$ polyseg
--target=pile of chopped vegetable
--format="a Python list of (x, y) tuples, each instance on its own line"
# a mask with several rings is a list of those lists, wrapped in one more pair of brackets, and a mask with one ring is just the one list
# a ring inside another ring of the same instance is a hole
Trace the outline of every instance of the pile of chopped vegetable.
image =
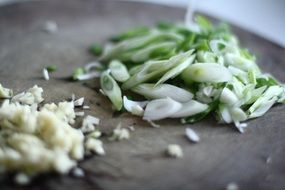
[[(222, 123), (234, 123), (241, 133), (246, 125), (244, 121), (264, 115), (275, 103), (284, 103), (284, 86), (269, 74), (263, 73), (256, 63), (256, 58), (246, 49), (241, 48), (237, 39), (226, 24), (215, 26), (204, 17), (198, 16), (195, 21), (198, 27), (194, 30), (183, 25), (161, 22), (152, 28), (146, 27), (135, 28), (111, 38), (109, 43), (102, 48), (96, 43), (91, 48), (91, 52), (98, 56), (97, 62), (90, 65), (88, 69), (77, 70), (75, 78), (81, 80), (100, 76), (100, 80), (102, 91), (110, 100), (116, 110), (124, 109), (135, 115), (141, 116), (144, 120), (151, 121), (160, 120), (166, 118), (180, 118), (182, 123), (194, 123), (206, 117), (211, 113), (215, 114), (218, 121)], [(134, 99), (123, 95), (132, 93)], [(90, 71), (92, 65), (94, 69)]]

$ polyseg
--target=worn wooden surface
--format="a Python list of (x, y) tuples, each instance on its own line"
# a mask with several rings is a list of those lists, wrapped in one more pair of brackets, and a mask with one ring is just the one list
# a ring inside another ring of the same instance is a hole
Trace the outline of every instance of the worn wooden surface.
[[(285, 118), (285, 106), (276, 106), (263, 117), (249, 122), (249, 127), (246, 133), (241, 135), (232, 127), (219, 125), (211, 118), (191, 126), (201, 135), (201, 143), (193, 144), (187, 141), (184, 135), (185, 126), (180, 125), (178, 121), (165, 120), (160, 123), (163, 127), (158, 129), (152, 128), (146, 123), (135, 117), (125, 114), (118, 117), (113, 116), (109, 102), (98, 91), (98, 84), (96, 80), (85, 83), (79, 82), (71, 82), (67, 79), (74, 68), (88, 62), (94, 58), (86, 51), (92, 42), (103, 42), (109, 36), (132, 26), (143, 25), (151, 25), (159, 20), (182, 21), (184, 14), (184, 10), (162, 6), (137, 3), (83, 0), (68, 0), (64, 1), (51, 0), (40, 2), (36, 1), (5, 6), (0, 8), (0, 82), (18, 92), (38, 84), (44, 88), (46, 102), (63, 100), (75, 93), (77, 97), (84, 96), (91, 109), (88, 113), (100, 117), (102, 122), (100, 129), (108, 134), (121, 121), (123, 126), (134, 125), (136, 130), (130, 134), (132, 139), (114, 143), (104, 140), (107, 155), (103, 157), (94, 156), (83, 161), (79, 164), (86, 172), (86, 177), (80, 179), (69, 176), (62, 176), (51, 174), (39, 177), (29, 187), (16, 187), (7, 176), (1, 176), (0, 190), (17, 189), (50, 189), (54, 190), (77, 189), (121, 189), (130, 190), (161, 189), (165, 190), (174, 189), (224, 189), (229, 182), (236, 182), (243, 189), (285, 189)], [(257, 54), (259, 62), (263, 69), (274, 74), (281, 81), (285, 82), (285, 51), (276, 45), (245, 31), (234, 28), (243, 45)], [(179, 143), (183, 148), (185, 156), (181, 159), (173, 159), (165, 157), (163, 152), (169, 143)], [(51, 81), (43, 81), (41, 71), (44, 65), (55, 64), (59, 66), (59, 70), (51, 75)], [(46, 20), (55, 20), (59, 26), (59, 31), (55, 34), (44, 33), (41, 29)], [(271, 163), (266, 164), (267, 157), (272, 159)]]

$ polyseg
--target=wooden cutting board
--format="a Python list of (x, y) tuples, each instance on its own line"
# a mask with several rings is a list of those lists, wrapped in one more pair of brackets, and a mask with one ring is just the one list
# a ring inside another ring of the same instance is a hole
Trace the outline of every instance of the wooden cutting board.
[[(203, 189), (225, 189), (226, 185), (231, 182), (237, 183), (241, 189), (285, 189), (285, 106), (279, 105), (270, 110), (264, 117), (247, 122), (249, 126), (246, 134), (240, 134), (231, 125), (219, 125), (212, 117), (191, 126), (201, 137), (201, 142), (197, 144), (190, 143), (185, 137), (184, 132), (187, 125), (181, 125), (179, 121), (167, 120), (160, 122), (161, 128), (152, 128), (145, 122), (129, 114), (113, 115), (110, 104), (98, 91), (99, 86), (97, 80), (85, 82), (72, 82), (68, 79), (74, 68), (81, 66), (94, 59), (87, 51), (88, 47), (94, 42), (102, 43), (110, 36), (133, 26), (144, 25), (152, 25), (159, 20), (176, 21), (182, 21), (185, 10), (177, 8), (139, 3), (91, 0), (70, 0), (66, 1), (51, 0), (47, 1), (35, 1), (8, 5), (0, 8), (0, 81), (3, 85), (14, 89), (15, 93), (20, 92), (36, 84), (44, 88), (44, 95), (46, 102), (63, 100), (69, 98), (73, 92), (78, 97), (85, 97), (87, 103), (92, 109), (86, 113), (100, 117), (102, 122), (99, 128), (108, 135), (120, 121), (124, 127), (132, 124), (136, 130), (132, 132), (130, 140), (126, 140), (118, 142), (110, 142), (104, 137), (103, 139), (107, 155), (102, 157), (94, 156), (83, 161), (79, 164), (86, 171), (86, 177), (82, 178), (52, 174), (42, 176), (38, 178), (28, 187), (16, 187), (11, 181), (10, 177), (1, 176), (0, 190), (17, 189), (47, 189), (54, 190), (77, 189), (107, 190), (112, 189), (136, 190), (155, 189), (169, 190)], [(285, 81), (285, 53), (284, 49), (249, 32), (233, 27), (234, 32), (238, 35), (243, 46), (248, 48), (257, 55), (259, 63), (264, 70), (270, 72), (283, 82)], [(169, 143), (175, 143), (181, 145), (184, 151), (184, 159), (172, 159), (164, 156), (164, 151)], [(51, 81), (46, 81), (42, 79), (41, 69), (48, 64), (56, 64), (59, 68), (57, 72), (51, 74)], [(59, 31), (53, 35), (41, 30), (46, 20), (53, 20), (58, 23)]]

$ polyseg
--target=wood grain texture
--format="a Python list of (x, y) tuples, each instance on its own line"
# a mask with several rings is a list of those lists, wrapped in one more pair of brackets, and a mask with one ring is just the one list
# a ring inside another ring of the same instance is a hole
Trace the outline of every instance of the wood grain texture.
[[(229, 182), (236, 182), (242, 190), (263, 189), (285, 189), (285, 119), (285, 106), (276, 106), (267, 113), (264, 117), (248, 122), (249, 127), (246, 133), (241, 135), (231, 126), (218, 124), (212, 117), (191, 126), (201, 137), (201, 142), (197, 144), (190, 143), (184, 135), (185, 126), (174, 120), (165, 120), (159, 123), (164, 127), (156, 129), (137, 118), (127, 114), (113, 117), (109, 101), (98, 93), (99, 81), (79, 82), (70, 82), (68, 78), (73, 69), (86, 63), (93, 59), (86, 49), (94, 42), (103, 42), (110, 36), (133, 26), (144, 25), (152, 25), (158, 20), (182, 21), (184, 14), (184, 10), (162, 6), (139, 3), (116, 2), (93, 0), (70, 0), (66, 1), (50, 0), (14, 4), (0, 8), (0, 81), (4, 86), (11, 87), (16, 93), (37, 84), (43, 87), (45, 91), (44, 95), (46, 102), (63, 100), (69, 98), (73, 92), (78, 97), (84, 96), (91, 109), (88, 113), (99, 117), (103, 120), (99, 128), (107, 135), (120, 122), (125, 126), (134, 125), (136, 129), (131, 135), (130, 141), (110, 142), (104, 139), (107, 155), (103, 157), (94, 156), (83, 161), (79, 164), (86, 172), (86, 177), (80, 179), (69, 176), (62, 176), (51, 174), (39, 177), (29, 187), (17, 187), (11, 183), (10, 177), (1, 176), (0, 183), (0, 190), (20, 189), (43, 190), (88, 189), (115, 190), (119, 189), (130, 190), (160, 189), (167, 190), (174, 189), (178, 190), (195, 189), (224, 189)], [(257, 36), (237, 28), (233, 27), (234, 32), (239, 36), (242, 45), (258, 55), (258, 61), (263, 69), (273, 74), (279, 79), (285, 82), (285, 53), (284, 49)], [(169, 143), (176, 143), (182, 145), (185, 157), (181, 159), (172, 159), (165, 157), (163, 152)], [(59, 67), (58, 72), (52, 73), (50, 81), (43, 81), (40, 69), (49, 64), (55, 64)], [(59, 31), (55, 34), (44, 33), (41, 29), (46, 20), (55, 20), (59, 26)], [(266, 164), (266, 157), (271, 157), (273, 162)]]

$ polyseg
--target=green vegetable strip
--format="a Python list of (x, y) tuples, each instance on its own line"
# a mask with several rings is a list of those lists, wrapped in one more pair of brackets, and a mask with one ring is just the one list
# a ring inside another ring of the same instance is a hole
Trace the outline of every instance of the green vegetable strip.
[(91, 46), (90, 51), (90, 52), (96, 56), (98, 56), (102, 54), (103, 50), (102, 46), (100, 44), (96, 43), (95, 43)]
[(122, 33), (116, 36), (113, 36), (110, 40), (110, 41), (115, 42), (117, 42), (132, 38), (140, 36), (142, 36), (146, 35), (150, 33), (150, 29), (146, 27), (138, 27)]
[(73, 73), (73, 77), (72, 75), (73, 80), (78, 80), (78, 76), (85, 74), (85, 72), (83, 68), (76, 68)]
[(46, 68), (48, 72), (53, 72), (57, 70), (57, 66), (55, 65), (48, 65)]

